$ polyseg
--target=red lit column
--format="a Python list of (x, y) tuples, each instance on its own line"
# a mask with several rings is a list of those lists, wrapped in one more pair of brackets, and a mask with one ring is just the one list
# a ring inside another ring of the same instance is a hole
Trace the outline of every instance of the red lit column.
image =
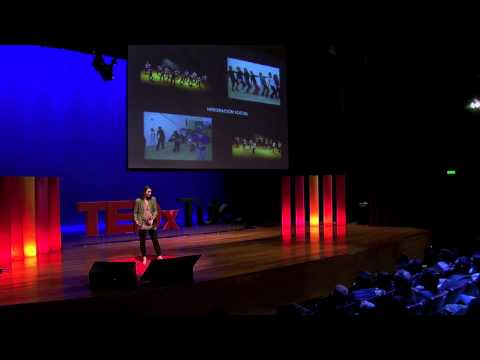
[(47, 254), (49, 251), (49, 206), (48, 199), (49, 201), (48, 190), (48, 177), (35, 177), (35, 223), (37, 247), (37, 254)]
[(22, 209), (24, 202), (24, 196), (23, 177), (8, 177), (8, 201), (6, 198), (6, 203), (15, 205), (10, 207), (11, 245), (11, 250), (12, 260), (24, 259), (24, 249), (22, 219)]
[(24, 245), (24, 256), (36, 256), (37, 252), (36, 234), (35, 217), (35, 177), (22, 177), (23, 187), (23, 193), (22, 220), (23, 243)]
[(282, 233), (282, 237), (290, 238), (291, 234), (291, 187), (290, 176), (283, 176), (282, 179)]
[[(5, 203), (0, 206), (0, 268), (6, 268), (10, 267), (11, 259), (11, 239), (10, 208), (9, 204), (6, 200)], [(5, 199), (9, 199), (8, 192), (9, 194), (9, 186), (7, 177), (0, 177), (0, 198)]]
[(333, 225), (333, 215), (332, 192), (332, 175), (324, 175), (323, 178), (323, 222), (324, 226), (329, 226)]
[(61, 240), (60, 207), (60, 198), (59, 177), (50, 177), (48, 180), (48, 192), (49, 200), (48, 198), (49, 210), (49, 251), (59, 251), (61, 248)]
[(336, 224), (340, 226), (346, 225), (346, 194), (345, 175), (337, 175), (336, 178)]
[(332, 243), (334, 238), (334, 229), (333, 225), (327, 225), (323, 227), (323, 229), (324, 241), (328, 243)]
[(305, 236), (305, 212), (304, 189), (304, 176), (296, 176), (295, 183), (295, 211), (296, 217), (295, 215), (296, 234), (297, 238)]
[(318, 229), (319, 221), (319, 192), (318, 175), (311, 175), (309, 178), (309, 195), (310, 215), (309, 220), (311, 231)]

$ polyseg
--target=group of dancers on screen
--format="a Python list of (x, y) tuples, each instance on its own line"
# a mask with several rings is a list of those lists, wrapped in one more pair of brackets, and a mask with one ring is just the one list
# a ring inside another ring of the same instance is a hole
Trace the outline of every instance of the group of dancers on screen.
[(237, 92), (255, 95), (275, 99), (280, 99), (280, 80), (278, 75), (270, 72), (266, 75), (262, 74), (262, 72), (255, 74), (250, 69), (250, 72), (247, 68), (241, 69), (238, 65), (235, 71), (230, 65), (228, 68), (228, 76), (230, 80), (230, 88), (232, 92)]
[(242, 137), (234, 137), (234, 147), (238, 148), (241, 147), (246, 150), (250, 150), (254, 155), (257, 147), (261, 147), (272, 151), (272, 153), (280, 153), (281, 155), (282, 144), (280, 141), (276, 141), (273, 139), (268, 138), (261, 135), (254, 135), (254, 137), (249, 139)]
[[(232, 92), (242, 93), (260, 96), (273, 99), (280, 99), (280, 79), (278, 75), (270, 72), (267, 75), (260, 72), (256, 75), (253, 71), (246, 68), (242, 69), (237, 65), (235, 69), (231, 66), (228, 66), (228, 75), (230, 86)], [(206, 74), (202, 75), (196, 72), (187, 69), (182, 71), (165, 65), (158, 65), (155, 67), (147, 60), (144, 67), (144, 74), (149, 81), (154, 82), (158, 82), (173, 86), (178, 86), (192, 88), (206, 88), (208, 78)]]
[(151, 63), (147, 61), (144, 68), (144, 72), (147, 76), (150, 81), (162, 82), (172, 86), (180, 86), (188, 87), (205, 88), (207, 83), (208, 75), (200, 75), (198, 72), (186, 70), (182, 71), (165, 66), (159, 65), (154, 69)]
[[(206, 153), (207, 147), (210, 142), (210, 138), (207, 131), (210, 127), (203, 125), (205, 126), (197, 126), (195, 129), (185, 128), (176, 129), (167, 141), (174, 144), (173, 151), (175, 153), (180, 153), (182, 145), (187, 145), (190, 152), (197, 151), (197, 160), (206, 160)], [(160, 151), (165, 149), (166, 136), (164, 131), (160, 125), (155, 132), (154, 127), (150, 131), (151, 143), (156, 144), (155, 151)]]

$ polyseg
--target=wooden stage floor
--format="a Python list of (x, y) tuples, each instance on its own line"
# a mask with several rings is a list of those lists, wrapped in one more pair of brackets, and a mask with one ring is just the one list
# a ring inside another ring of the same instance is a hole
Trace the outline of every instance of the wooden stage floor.
[[(163, 254), (169, 256), (202, 254), (194, 269), (194, 283), (169, 287), (110, 291), (99, 294), (91, 291), (88, 285), (88, 272), (94, 261), (104, 261), (133, 260), (138, 253), (138, 242), (106, 243), (66, 248), (59, 254), (13, 262), (11, 268), (0, 275), (0, 314), (34, 311), (35, 306), (27, 305), (13, 306), (9, 305), (42, 303), (66, 306), (70, 300), (88, 302), (101, 298), (105, 305), (113, 302), (120, 304), (132, 303), (145, 296), (150, 300), (142, 307), (145, 314), (152, 313), (159, 315), (202, 314), (219, 311), (231, 314), (270, 314), (279, 305), (326, 295), (336, 283), (350, 284), (358, 271), (393, 271), (394, 262), (402, 252), (413, 257), (421, 257), (431, 234), (426, 229), (373, 227), (361, 225), (350, 225), (341, 229), (331, 228), (316, 234), (309, 234), (303, 239), (282, 239), (280, 227), (247, 229), (221, 233), (180, 236), (160, 240)], [(144, 265), (137, 262), (137, 275), (146, 270)], [(147, 241), (149, 253), (153, 253), (151, 242)], [(116, 307), (109, 306), (112, 312)]]

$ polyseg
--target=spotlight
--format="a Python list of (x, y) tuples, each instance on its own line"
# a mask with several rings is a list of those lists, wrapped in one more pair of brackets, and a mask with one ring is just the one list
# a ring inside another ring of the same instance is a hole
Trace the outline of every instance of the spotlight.
[(92, 64), (95, 69), (101, 76), (104, 81), (110, 81), (114, 79), (113, 70), (114, 67), (116, 63), (116, 59), (114, 58), (110, 64), (106, 64), (104, 60), (102, 55), (98, 53), (96, 53), (94, 58)]
[(473, 111), (477, 112), (480, 111), (480, 100), (477, 98), (473, 98), (469, 103), (467, 106), (467, 109)]

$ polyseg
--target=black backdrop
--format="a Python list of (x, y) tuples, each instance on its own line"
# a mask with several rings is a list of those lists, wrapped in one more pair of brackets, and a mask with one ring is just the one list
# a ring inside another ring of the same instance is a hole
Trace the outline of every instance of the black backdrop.
[[(435, 238), (445, 242), (459, 242), (474, 238), (476, 233), (477, 205), (480, 194), (477, 184), (479, 179), (476, 123), (480, 120), (478, 115), (467, 112), (464, 107), (470, 96), (478, 91), (478, 65), (480, 58), (474, 49), (465, 44), (456, 43), (454, 52), (445, 42), (435, 43), (397, 41), (374, 43), (324, 42), (317, 47), (315, 56), (311, 56), (311, 48), (300, 43), (287, 44), (288, 94), (289, 106), (290, 174), (295, 175), (347, 173), (348, 197), (348, 215), (350, 221), (359, 221), (361, 217), (360, 200), (369, 202), (369, 222), (374, 225), (427, 227), (434, 230)], [(269, 202), (280, 190), (278, 173), (269, 173), (262, 176), (244, 173), (227, 175), (228, 180), (238, 199), (244, 199), (244, 207), (248, 208), (256, 202), (252, 216), (259, 222), (269, 218), (264, 214), (275, 214), (279, 220), (279, 202)], [(450, 178), (445, 175), (446, 168), (456, 168), (458, 176)], [(303, 76), (305, 69), (310, 69), (311, 77)]]

